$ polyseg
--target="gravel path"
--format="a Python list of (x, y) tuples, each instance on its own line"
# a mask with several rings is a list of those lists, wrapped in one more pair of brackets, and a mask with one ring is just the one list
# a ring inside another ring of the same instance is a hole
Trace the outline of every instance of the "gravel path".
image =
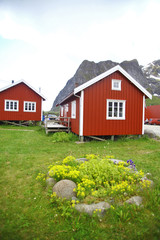
[(150, 133), (156, 136), (160, 137), (160, 125), (144, 125), (144, 133), (147, 133), (145, 134)]

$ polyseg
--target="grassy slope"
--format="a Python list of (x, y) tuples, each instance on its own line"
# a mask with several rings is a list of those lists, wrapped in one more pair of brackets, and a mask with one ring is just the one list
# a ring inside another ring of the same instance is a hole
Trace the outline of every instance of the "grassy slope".
[[(105, 142), (92, 142), (78, 145), (72, 142), (66, 143), (57, 143), (53, 144), (51, 136), (46, 136), (43, 131), (27, 132), (0, 130), (0, 136), (1, 140), (0, 149), (0, 182), (1, 186), (0, 205), (0, 239), (54, 239), (77, 240), (81, 239), (85, 240), (96, 239), (100, 240), (103, 239), (129, 239), (158, 240), (160, 236), (159, 227), (160, 218), (159, 213), (160, 199), (159, 201), (160, 190), (158, 187), (159, 180), (160, 152), (160, 142), (148, 139), (124, 140), (113, 142), (109, 141)], [(144, 207), (136, 211), (131, 213), (131, 217), (130, 221), (125, 221), (125, 218), (120, 220), (118, 214), (108, 211), (107, 215), (101, 222), (97, 219), (77, 214), (68, 219), (60, 216), (57, 218), (53, 215), (53, 211), (49, 201), (49, 197), (46, 188), (36, 181), (37, 172), (47, 172), (47, 166), (53, 162), (62, 159), (68, 155), (72, 155), (79, 157), (91, 153), (105, 155), (109, 155), (113, 154), (115, 158), (126, 160), (131, 158), (135, 163), (138, 169), (142, 169), (146, 172), (151, 172), (155, 185), (152, 195), (148, 195), (148, 201), (144, 203)]]

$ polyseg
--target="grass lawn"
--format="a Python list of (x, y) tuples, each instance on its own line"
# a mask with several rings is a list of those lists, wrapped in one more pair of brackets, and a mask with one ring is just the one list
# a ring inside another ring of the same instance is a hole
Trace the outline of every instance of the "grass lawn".
[[(24, 129), (23, 127), (14, 127), (15, 130), (8, 130), (7, 127), (0, 126), (0, 185), (1, 189), (0, 200), (0, 239), (16, 240), (29, 239), (37, 240), (41, 239), (72, 240), (121, 240), (125, 239), (136, 240), (160, 240), (160, 183), (159, 179), (160, 169), (160, 141), (145, 138), (135, 139), (123, 139), (116, 141), (97, 142), (93, 141), (82, 144), (77, 144), (73, 142), (59, 143), (53, 143), (51, 135), (46, 136), (44, 132), (37, 127), (26, 128), (35, 131), (16, 131)], [(63, 160), (66, 156), (71, 155), (78, 158), (91, 153), (102, 156), (109, 155), (114, 155), (114, 158), (124, 160), (132, 159), (136, 165), (138, 170), (142, 169), (145, 173), (150, 172), (152, 175), (151, 179), (154, 181), (154, 188), (148, 192), (142, 207), (128, 207), (128, 209), (118, 206), (114, 209), (109, 209), (105, 217), (101, 219), (76, 212), (72, 215), (66, 216), (61, 216), (55, 206), (51, 205), (50, 200), (50, 190), (36, 180), (36, 178), (39, 172), (47, 173), (47, 167), (55, 161)]]

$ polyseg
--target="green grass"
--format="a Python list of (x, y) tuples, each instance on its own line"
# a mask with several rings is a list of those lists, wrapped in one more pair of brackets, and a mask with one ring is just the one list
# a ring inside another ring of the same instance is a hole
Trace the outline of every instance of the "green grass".
[(156, 96), (152, 96), (152, 100), (148, 98), (147, 100), (146, 98), (146, 106), (155, 105), (160, 105), (160, 98)]
[[(36, 240), (40, 239), (73, 240), (107, 240), (120, 240), (124, 239), (137, 240), (160, 240), (160, 189), (159, 184), (160, 160), (160, 141), (156, 141), (148, 138), (132, 139), (123, 139), (116, 141), (96, 142), (94, 141), (82, 144), (77, 144), (73, 142), (59, 143), (53, 143), (53, 139), (51, 134), (46, 136), (44, 132), (37, 127), (26, 128), (36, 130), (34, 131), (8, 131), (6, 127), (0, 126), (0, 137), (1, 141), (0, 148), (0, 185), (1, 189), (0, 200), (0, 239), (14, 240), (28, 239), (32, 239)], [(136, 165), (137, 169), (142, 169), (145, 173), (150, 172), (154, 183), (154, 187), (150, 192), (146, 192), (146, 199), (142, 207), (129, 206), (125, 207), (118, 206), (107, 211), (106, 216), (102, 219), (95, 217), (90, 217), (86, 215), (75, 212), (67, 217), (59, 215), (59, 211), (55, 206), (50, 204), (50, 191), (36, 180), (36, 177), (39, 172), (47, 173), (49, 165), (56, 161), (63, 160), (67, 155), (72, 155), (78, 158), (87, 154), (93, 153), (101, 156), (112, 155), (118, 159), (125, 160), (132, 159)], [(18, 127), (15, 129), (23, 129)]]

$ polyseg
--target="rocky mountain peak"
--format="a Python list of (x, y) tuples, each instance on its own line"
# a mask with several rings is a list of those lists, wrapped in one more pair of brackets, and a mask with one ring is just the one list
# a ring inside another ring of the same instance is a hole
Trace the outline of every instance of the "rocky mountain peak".
[(150, 88), (154, 94), (160, 95), (160, 60), (156, 60), (150, 63), (145, 66), (142, 67), (143, 74), (146, 76), (148, 84), (149, 84)]
[(160, 79), (160, 60), (157, 60), (152, 63), (147, 65), (148, 66), (140, 66), (137, 60), (138, 59), (134, 59), (130, 61), (124, 61), (120, 63), (114, 62), (110, 60), (104, 61), (103, 61), (96, 63), (92, 61), (85, 60), (81, 63), (74, 76), (70, 79), (69, 79), (64, 87), (59, 93), (56, 98), (54, 102), (51, 110), (54, 110), (55, 106), (68, 96), (70, 94), (73, 92), (74, 88), (86, 82), (102, 73), (119, 64), (125, 70), (136, 80), (144, 87), (151, 91), (151, 93), (154, 93), (158, 86), (159, 88), (156, 94), (160, 93), (160, 80), (159, 82), (156, 80), (151, 78), (151, 74), (159, 74), (157, 75)]

